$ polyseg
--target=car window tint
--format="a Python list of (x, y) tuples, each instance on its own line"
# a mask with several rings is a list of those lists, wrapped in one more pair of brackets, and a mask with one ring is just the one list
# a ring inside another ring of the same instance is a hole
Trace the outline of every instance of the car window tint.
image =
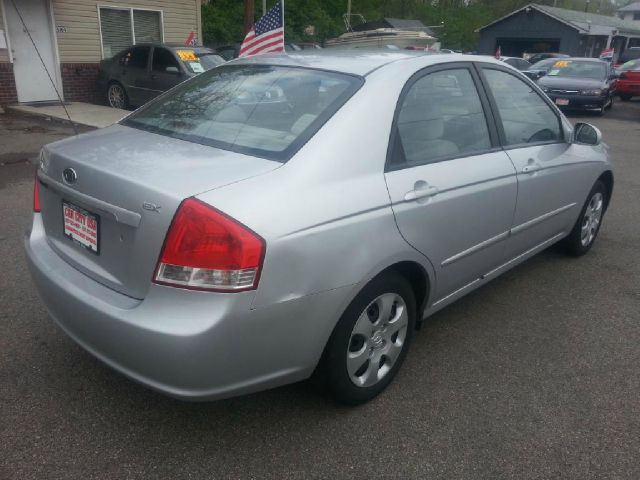
[(485, 69), (484, 73), (496, 103), (504, 131), (506, 144), (510, 146), (523, 144), (556, 141), (560, 141), (562, 137), (559, 118), (552, 109), (528, 83), (508, 73), (491, 69)]
[(154, 48), (153, 58), (152, 63), (152, 70), (158, 72), (166, 72), (167, 67), (174, 67), (179, 69), (179, 65), (172, 52), (167, 49), (163, 48)]
[(485, 116), (472, 76), (467, 69), (453, 69), (429, 74), (414, 83), (403, 98), (397, 121), (398, 136), (394, 146), (396, 150), (391, 162), (397, 167), (426, 164), (446, 157), (466, 154), (489, 149), (491, 144)]
[(169, 94), (135, 112), (122, 123), (126, 125), (185, 140), (270, 159), (285, 161), (320, 128), (362, 84), (363, 80), (354, 76), (309, 69), (260, 65), (223, 65), (200, 75), (176, 88)]
[(128, 51), (124, 58), (124, 64), (131, 68), (139, 68), (146, 69), (148, 64), (148, 60), (150, 51), (150, 47), (135, 47)]

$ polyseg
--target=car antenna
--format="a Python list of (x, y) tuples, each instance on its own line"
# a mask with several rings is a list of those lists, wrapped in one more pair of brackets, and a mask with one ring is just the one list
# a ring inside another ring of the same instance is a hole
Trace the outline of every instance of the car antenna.
[(78, 132), (77, 128), (75, 124), (71, 118), (69, 113), (62, 99), (58, 89), (50, 74), (38, 49), (35, 43), (18, 8), (16, 5), (15, 0), (10, 0), (23, 26), (24, 30), (28, 36), (33, 46), (50, 81), (52, 85), (60, 103), (63, 108), (68, 119), (72, 126), (75, 135), (77, 136)]

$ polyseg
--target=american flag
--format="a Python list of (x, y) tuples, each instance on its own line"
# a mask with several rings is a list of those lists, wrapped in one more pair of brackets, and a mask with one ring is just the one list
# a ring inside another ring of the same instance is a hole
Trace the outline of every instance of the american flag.
[(268, 11), (254, 26), (246, 36), (241, 46), (239, 56), (243, 57), (272, 52), (284, 52), (284, 35), (283, 12), (282, 2), (278, 2), (275, 6)]

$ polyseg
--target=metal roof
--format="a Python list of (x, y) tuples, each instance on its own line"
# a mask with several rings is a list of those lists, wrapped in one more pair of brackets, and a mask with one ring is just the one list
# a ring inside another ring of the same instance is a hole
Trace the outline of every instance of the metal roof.
[(532, 3), (496, 20), (476, 31), (480, 31), (503, 20), (515, 14), (528, 9), (534, 9), (551, 17), (577, 30), (581, 33), (589, 35), (607, 35), (611, 34), (611, 30), (616, 30), (620, 33), (640, 36), (640, 26), (636, 23), (623, 20), (617, 17), (603, 15), (536, 4)]
[(633, 12), (640, 11), (640, 2), (635, 2), (618, 9), (617, 11), (622, 12)]

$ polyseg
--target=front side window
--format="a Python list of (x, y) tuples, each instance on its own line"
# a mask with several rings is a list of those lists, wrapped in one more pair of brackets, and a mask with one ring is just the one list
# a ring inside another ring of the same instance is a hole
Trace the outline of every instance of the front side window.
[(152, 70), (158, 72), (166, 72), (169, 67), (173, 67), (174, 71), (179, 71), (179, 65), (172, 52), (167, 49), (163, 48), (156, 47), (154, 50), (152, 64)]
[(416, 81), (409, 89), (403, 99), (397, 120), (397, 134), (390, 166), (395, 169), (426, 164), (452, 156), (465, 155), (489, 149), (491, 144), (487, 123), (477, 90), (469, 70), (462, 68), (435, 72), (427, 75)]
[(184, 140), (280, 161), (287, 161), (351, 96), (363, 83), (362, 79), (354, 76), (308, 69), (265, 65), (229, 65), (210, 70), (182, 84), (170, 93), (140, 109), (122, 121), (125, 125)]
[(563, 137), (559, 118), (553, 110), (529, 84), (513, 75), (502, 71), (491, 69), (484, 69), (484, 74), (496, 103), (504, 132), (506, 145), (510, 146), (534, 143), (561, 141)]
[(161, 11), (143, 10), (128, 8), (99, 7), (100, 24), (103, 58), (109, 58), (133, 44), (144, 43), (159, 43), (163, 41)]

